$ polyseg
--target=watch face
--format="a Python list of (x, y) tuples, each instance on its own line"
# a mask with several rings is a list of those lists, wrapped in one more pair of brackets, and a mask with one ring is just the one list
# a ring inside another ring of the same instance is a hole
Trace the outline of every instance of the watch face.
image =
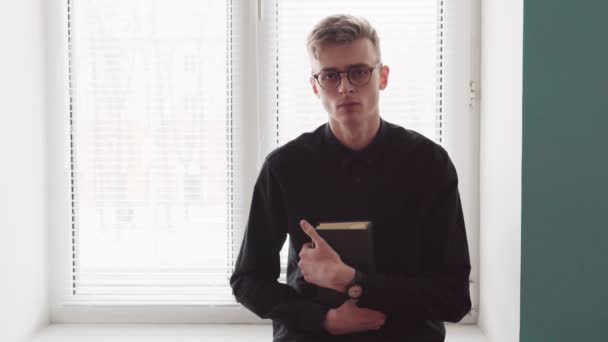
[(348, 293), (349, 297), (355, 299), (361, 297), (362, 293), (362, 287), (359, 285), (353, 285), (348, 289)]

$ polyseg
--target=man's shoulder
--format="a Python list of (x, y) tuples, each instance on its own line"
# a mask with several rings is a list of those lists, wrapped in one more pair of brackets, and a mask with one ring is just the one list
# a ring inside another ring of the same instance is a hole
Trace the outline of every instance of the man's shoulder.
[(412, 155), (417, 157), (437, 159), (448, 158), (446, 150), (439, 144), (433, 140), (418, 132), (386, 121), (388, 136), (390, 141), (389, 146), (397, 150), (398, 153), (402, 155)]
[(445, 148), (438, 143), (418, 132), (395, 125), (389, 123), (389, 136), (391, 141), (389, 145), (392, 151), (391, 155), (397, 165), (406, 169), (410, 172), (414, 173), (419, 181), (425, 180), (431, 184), (437, 184), (448, 178), (451, 179), (457, 179), (456, 171), (449, 155)]
[(277, 165), (289, 163), (302, 162), (314, 157), (320, 148), (323, 131), (325, 125), (322, 125), (313, 131), (304, 133), (292, 140), (278, 147), (268, 154), (266, 158), (266, 162), (273, 165)]

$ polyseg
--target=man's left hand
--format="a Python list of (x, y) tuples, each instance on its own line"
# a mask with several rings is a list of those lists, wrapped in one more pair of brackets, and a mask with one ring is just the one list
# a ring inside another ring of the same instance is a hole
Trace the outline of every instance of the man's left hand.
[(317, 232), (306, 220), (301, 220), (300, 225), (303, 231), (311, 238), (312, 242), (304, 244), (299, 254), (300, 258), (298, 265), (306, 281), (321, 287), (330, 288), (343, 293), (344, 289), (354, 276), (355, 270), (351, 267), (343, 263), (340, 257), (337, 253)]

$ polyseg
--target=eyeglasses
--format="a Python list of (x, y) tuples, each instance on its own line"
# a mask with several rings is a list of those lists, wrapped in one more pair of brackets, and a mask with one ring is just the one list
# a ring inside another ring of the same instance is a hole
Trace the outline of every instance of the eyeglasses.
[(354, 66), (349, 68), (345, 71), (322, 71), (312, 75), (321, 87), (328, 90), (338, 88), (341, 83), (342, 78), (342, 74), (346, 74), (348, 80), (352, 85), (360, 87), (366, 85), (370, 81), (373, 70), (379, 66), (381, 66), (381, 62), (378, 62), (377, 64), (371, 67), (367, 66)]

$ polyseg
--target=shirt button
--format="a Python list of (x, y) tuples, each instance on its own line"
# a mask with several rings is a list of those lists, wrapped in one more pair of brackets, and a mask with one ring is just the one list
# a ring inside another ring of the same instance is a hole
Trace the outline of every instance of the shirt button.
[(361, 182), (361, 178), (360, 177), (356, 177), (358, 178), (355, 178), (355, 182), (360, 183)]

